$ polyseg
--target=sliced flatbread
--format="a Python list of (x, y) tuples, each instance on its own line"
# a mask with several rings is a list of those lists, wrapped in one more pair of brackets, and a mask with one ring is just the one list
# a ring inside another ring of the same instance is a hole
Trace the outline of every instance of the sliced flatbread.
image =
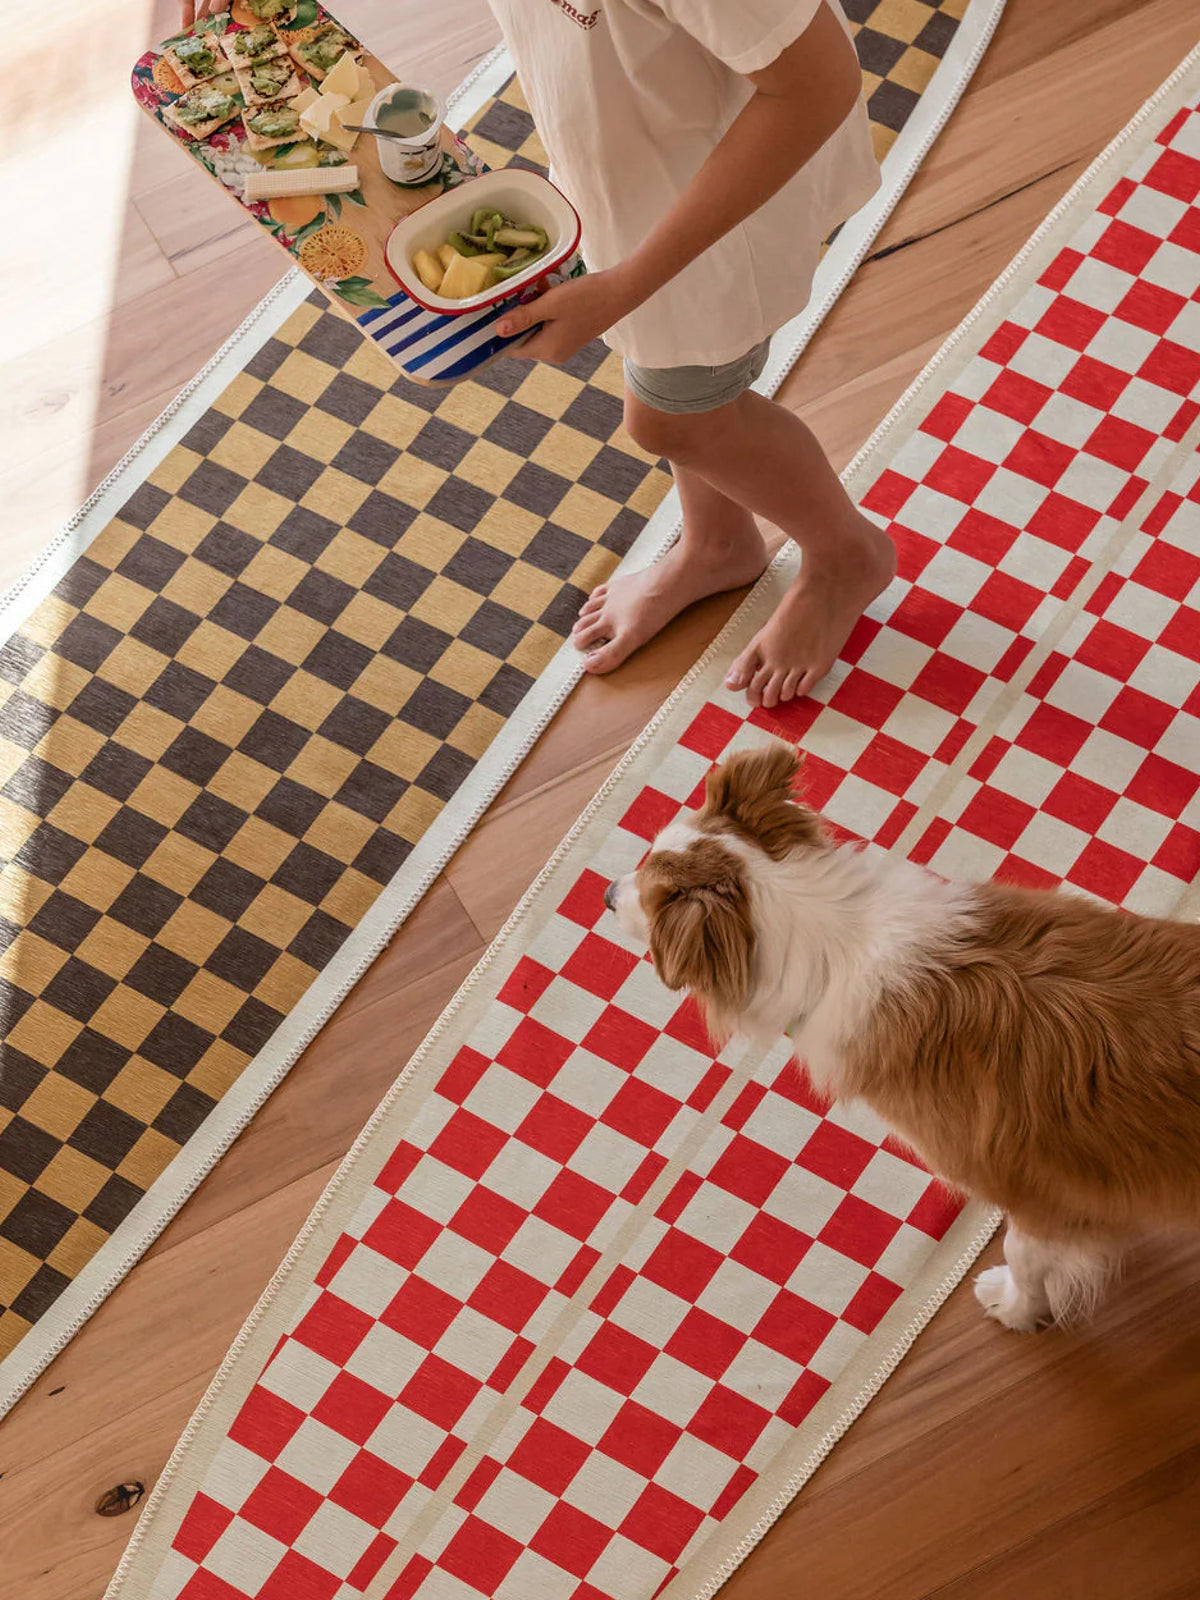
[[(281, 145), (304, 141), (307, 137), (305, 131), (299, 124), (299, 115), (295, 111), (293, 102), (286, 100), (278, 100), (249, 109), (244, 113), (244, 122), (246, 141), (253, 149), (266, 149)], [(252, 126), (256, 120), (265, 121), (274, 113), (295, 115), (295, 124), (290, 131), (277, 134), (266, 133)]]
[(235, 119), (242, 113), (242, 106), (232, 94), (225, 96), (226, 106), (217, 114), (198, 122), (190, 121), (178, 111), (181, 106), (187, 108), (198, 103), (202, 104), (202, 98), (205, 94), (212, 96), (219, 93), (206, 84), (189, 91), (172, 103), (162, 107), (163, 118), (193, 139), (203, 140), (218, 128)]
[[(269, 23), (263, 23), (252, 29), (240, 29), (226, 32), (220, 39), (221, 48), (227, 60), (236, 68), (252, 66), (286, 53), (286, 47), (276, 30)], [(239, 41), (249, 41), (252, 35), (260, 35), (264, 46), (251, 56), (244, 47), (239, 50)]]
[[(193, 88), (227, 69), (215, 37), (200, 35), (163, 50), (162, 55), (175, 73), (185, 90)], [(206, 66), (197, 62), (189, 65), (188, 51), (202, 52), (210, 58)]]
[(246, 11), (263, 21), (282, 26), (294, 20), (297, 12), (296, 0), (288, 0), (276, 10), (269, 9), (273, 0), (243, 0)]
[(318, 82), (322, 81), (345, 54), (349, 53), (358, 62), (364, 54), (363, 47), (337, 23), (331, 21), (284, 35), (288, 51), (301, 69)]
[[(290, 59), (284, 55), (247, 68), (235, 67), (235, 73), (244, 99), (248, 108), (257, 108), (279, 101), (291, 101), (306, 86)], [(254, 84), (256, 78), (261, 83), (269, 76), (272, 92), (264, 92)]]

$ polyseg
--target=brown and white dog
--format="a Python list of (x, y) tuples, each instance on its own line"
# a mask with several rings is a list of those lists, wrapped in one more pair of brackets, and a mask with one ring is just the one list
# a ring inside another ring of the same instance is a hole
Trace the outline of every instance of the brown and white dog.
[(906, 860), (829, 843), (819, 817), (794, 798), (799, 759), (790, 747), (778, 745), (736, 755), (709, 776), (705, 804), (662, 830), (639, 870), (611, 884), (604, 898), (625, 931), (648, 942), (657, 971), (669, 988), (691, 990), (717, 1039), (738, 1032), (765, 1044), (789, 1032), (816, 1085), (835, 1098), (862, 1098), (908, 1142), (934, 1172), (1007, 1212), (1006, 1265), (980, 1274), (975, 1293), (988, 1313), (1013, 1330), (1082, 1317), (1093, 1309), (1127, 1245), (1150, 1230), (1200, 1225), (1200, 927), (1126, 914), (1068, 894), (950, 883)]

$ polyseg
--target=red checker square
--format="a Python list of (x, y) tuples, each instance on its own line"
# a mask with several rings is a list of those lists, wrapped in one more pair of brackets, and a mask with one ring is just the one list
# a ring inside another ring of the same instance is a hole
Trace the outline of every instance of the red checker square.
[(1177, 150), (1167, 149), (1157, 160), (1142, 181), (1147, 186), (1191, 204), (1200, 196), (1200, 160)]
[(929, 862), (951, 831), (951, 825), (943, 819), (936, 817), (910, 850), (910, 859), (923, 865)]
[(711, 1378), (719, 1380), (744, 1345), (744, 1337), (740, 1331), (697, 1307), (692, 1307), (665, 1345), (666, 1353)]
[(424, 1487), (435, 1489), (440, 1485), (459, 1459), (466, 1447), (463, 1441), (451, 1435), (446, 1437), (436, 1450), (417, 1480)]
[(567, 1265), (560, 1274), (554, 1285), (557, 1292), (568, 1298), (574, 1295), (597, 1262), (601, 1258), (593, 1246), (581, 1245)]
[(894, 518), (918, 486), (915, 481), (889, 469), (882, 473), (868, 491), (861, 503), (864, 509), (880, 516), (890, 519)]
[(524, 1013), (528, 1013), (555, 977), (552, 971), (527, 956), (522, 956), (511, 974), (499, 992), (498, 1000)]
[(404, 1202), (398, 1199), (390, 1201), (363, 1236), (363, 1243), (373, 1250), (410, 1269), (414, 1268), (441, 1230), (441, 1225), (435, 1220), (422, 1215)]
[(1000, 863), (993, 874), (993, 882), (1021, 888), (1038, 889), (1053, 889), (1060, 885), (1062, 879), (1013, 853), (1009, 853)]
[(697, 1004), (689, 994), (675, 1011), (663, 1030), (666, 1035), (706, 1056), (713, 1053), (713, 1047)]
[(901, 1293), (900, 1287), (878, 1274), (871, 1272), (842, 1314), (842, 1320), (864, 1333), (871, 1333), (885, 1314)]
[[(1173, 491), (1167, 491), (1158, 498), (1142, 523), (1142, 531), (1155, 537), (1161, 534), (1184, 501), (1182, 496)], [(1094, 608), (1094, 601), (1089, 608)], [(1116, 576), (1110, 573), (1109, 577)]]
[(199, 1569), (192, 1573), (179, 1594), (179, 1600), (248, 1600), (245, 1592), (234, 1587), (210, 1572)]
[(718, 1062), (714, 1062), (689, 1096), (687, 1103), (689, 1107), (701, 1112), (706, 1111), (728, 1078), (730, 1069)]
[(1149, 430), (1115, 416), (1110, 415), (1103, 419), (1084, 446), (1087, 452), (1125, 471), (1135, 471), (1158, 437)]
[(530, 1541), (530, 1548), (565, 1571), (581, 1578), (585, 1576), (613, 1537), (613, 1530), (584, 1512), (564, 1502), (559, 1502), (551, 1510)]
[[(1130, 198), (1136, 192), (1137, 184), (1129, 177), (1121, 177), (1111, 191), (1098, 205), (1096, 209), (1105, 215), (1118, 215)], [(1160, 142), (1166, 142), (1165, 133), (1159, 135)]]
[(653, 1027), (619, 1008), (609, 1005), (583, 1039), (584, 1048), (629, 1072), (633, 1072), (659, 1035)]
[(1111, 704), (1100, 722), (1102, 728), (1133, 743), (1152, 749), (1175, 718), (1174, 708), (1138, 690), (1126, 686)]
[(833, 1122), (823, 1121), (803, 1147), (797, 1159), (799, 1165), (846, 1189), (851, 1188), (876, 1153), (876, 1147), (864, 1139)]
[(741, 1131), (768, 1093), (766, 1086), (751, 1081), (739, 1091), (721, 1118), (722, 1125)]
[(476, 1379), (431, 1352), (413, 1375), (399, 1396), (400, 1403), (446, 1430), (452, 1429), (479, 1391), (481, 1385)]
[[(948, 545), (992, 566), (996, 566), (1004, 557), (1017, 539), (1019, 530), (1010, 524), (975, 507), (970, 507), (946, 540)], [(936, 597), (945, 617), (945, 623), (938, 635), (917, 635), (932, 645), (938, 645), (962, 614), (961, 608), (948, 600)]]
[(1200, 253), (1200, 208), (1191, 208), (1184, 215), (1168, 237), (1170, 242), (1182, 248)]
[(730, 1253), (732, 1259), (776, 1283), (783, 1284), (788, 1280), (812, 1244), (809, 1237), (787, 1223), (764, 1212), (759, 1212), (750, 1222)]
[(645, 1157), (621, 1191), (621, 1198), (633, 1205), (640, 1203), (667, 1163), (664, 1157), (651, 1150)]
[(331, 1600), (341, 1586), (341, 1579), (294, 1550), (288, 1550), (266, 1581), (255, 1593), (255, 1600)]
[(928, 1186), (910, 1212), (906, 1220), (911, 1225), (935, 1239), (940, 1240), (963, 1209), (964, 1197), (956, 1193), (939, 1180), (934, 1180)]
[(971, 777), (983, 782), (989, 779), (1004, 756), (1012, 748), (1009, 742), (998, 737), (992, 737), (972, 763), (968, 770)]
[(978, 614), (1016, 633), (1025, 627), (1043, 599), (1041, 592), (1029, 585), (1004, 573), (996, 572), (987, 579), (975, 598), (972, 609)]
[(861, 669), (854, 669), (836, 690), (830, 701), (831, 706), (842, 714), (876, 729), (884, 723), (903, 697), (903, 691)]
[(527, 1339), (515, 1338), (488, 1376), (487, 1383), (489, 1387), (501, 1393), (506, 1392), (537, 1347)]
[(312, 1411), (313, 1417), (339, 1435), (360, 1445), (365, 1444), (392, 1406), (390, 1398), (362, 1380), (346, 1372), (341, 1372), (335, 1378)]
[[(962, 607), (915, 584), (902, 599), (889, 620), (889, 627), (934, 648), (940, 645), (962, 616)], [(962, 521), (966, 523), (971, 512)]]
[(684, 1172), (678, 1179), (661, 1202), (655, 1213), (656, 1217), (661, 1221), (673, 1224), (702, 1185), (702, 1179), (694, 1173)]
[(1100, 520), (1101, 512), (1055, 492), (1048, 495), (1029, 520), (1028, 531), (1036, 537), (1069, 552), (1077, 552)]
[(628, 1396), (641, 1380), (656, 1358), (657, 1352), (652, 1345), (610, 1322), (600, 1326), (579, 1357), (576, 1364), (580, 1371), (622, 1394)]
[(1110, 571), (1105, 573), (1093, 590), (1085, 605), (1085, 610), (1095, 616), (1103, 616), (1111, 606), (1116, 596), (1121, 590), (1125, 580)]
[(384, 1534), (379, 1533), (348, 1575), (347, 1580), (350, 1586), (360, 1591), (365, 1592), (396, 1547), (396, 1541)]
[(501, 1195), (480, 1184), (469, 1194), (448, 1224), (455, 1232), (497, 1255), (502, 1253), (526, 1219), (527, 1214), (524, 1209)]
[[(358, 1238), (343, 1233), (336, 1241), (314, 1276), (314, 1281), (317, 1286), (323, 1288), (327, 1287), (358, 1244)], [(375, 1187), (383, 1187), (382, 1183), (377, 1179)]]
[(1154, 334), (1163, 335), (1187, 304), (1185, 297), (1140, 279), (1133, 286), (1114, 311), (1115, 316)]
[(712, 1389), (688, 1424), (688, 1431), (709, 1445), (738, 1460), (743, 1460), (770, 1420), (770, 1412), (754, 1402), (718, 1383)]
[(940, 543), (896, 522), (888, 529), (897, 553), (897, 571), (901, 581), (916, 582), (940, 548)]
[(912, 692), (956, 716), (961, 716), (985, 680), (987, 675), (978, 669), (938, 651), (934, 655), (917, 676), (912, 685)]
[(501, 1472), (501, 1463), (491, 1457), (484, 1457), (470, 1474), (454, 1498), (454, 1503), (458, 1508), (470, 1511), (476, 1510), (481, 1499)]
[(565, 1163), (583, 1141), (593, 1124), (592, 1119), (572, 1105), (547, 1092), (540, 1096), (516, 1130), (515, 1137), (561, 1164)]
[(519, 1557), (524, 1547), (521, 1543), (475, 1516), (469, 1516), (450, 1540), (437, 1563), (439, 1567), (485, 1595), (493, 1595)]
[[(1128, 478), (1124, 487), (1117, 495), (1107, 509), (1107, 515), (1112, 519), (1120, 521), (1130, 514), (1149, 485), (1144, 479), (1132, 474)], [(1069, 592), (1063, 589), (1063, 593)]]
[(734, 1471), (725, 1487), (714, 1502), (709, 1513), (715, 1520), (723, 1520), (757, 1479), (753, 1470), (743, 1464), (738, 1466)]
[(1104, 313), (1061, 294), (1048, 308), (1036, 325), (1035, 331), (1042, 336), (1063, 346), (1081, 351), (1092, 341), (1105, 321)]
[(1004, 463), (1006, 468), (1030, 481), (1048, 488), (1054, 487), (1073, 461), (1076, 452), (1071, 447), (1029, 428), (1024, 433), (1010, 452)]
[(1200, 833), (1180, 823), (1172, 830), (1154, 858), (1153, 865), (1161, 870), (1172, 874), (1186, 883), (1190, 883), (1200, 877)]
[(1028, 338), (1028, 330), (1016, 324), (1006, 321), (992, 334), (981, 348), (979, 354), (982, 359), (996, 364), (1002, 367), (1006, 366)]
[(1130, 374), (1088, 355), (1082, 355), (1060, 385), (1061, 393), (1103, 411), (1109, 411), (1131, 381)]
[(519, 1332), (545, 1298), (549, 1287), (504, 1261), (497, 1261), (488, 1270), (469, 1298), (468, 1305), (513, 1332)]
[(921, 432), (948, 443), (953, 439), (973, 408), (973, 402), (960, 395), (948, 392), (937, 401), (920, 426)]
[(606, 880), (590, 869), (585, 869), (576, 882), (560, 902), (557, 909), (559, 914), (584, 927), (593, 927), (605, 910), (603, 895), (608, 885)]
[(1166, 390), (1186, 397), (1190, 395), (1200, 380), (1200, 353), (1189, 349), (1164, 337), (1147, 358), (1137, 376)]
[(613, 1195), (606, 1189), (579, 1174), (564, 1169), (551, 1183), (534, 1208), (534, 1214), (581, 1241), (587, 1239), (613, 1202)]
[(413, 1480), (383, 1459), (364, 1449), (352, 1459), (330, 1491), (331, 1500), (373, 1526), (382, 1526), (393, 1513), (403, 1497), (412, 1486)]
[(1035, 708), (1018, 734), (1015, 743), (1064, 768), (1073, 760), (1091, 733), (1091, 726), (1082, 719), (1044, 702)]
[(652, 840), (660, 830), (676, 817), (680, 808), (678, 801), (648, 786), (644, 788), (621, 819), (620, 825), (623, 829), (647, 840)]
[(1143, 871), (1145, 863), (1128, 853), (1097, 839), (1093, 839), (1086, 846), (1068, 874), (1070, 881), (1115, 904), (1121, 903)]
[(740, 719), (727, 710), (709, 703), (705, 705), (679, 740), (682, 745), (714, 761), (721, 755), (741, 726)]
[(1044, 800), (1042, 809), (1048, 814), (1088, 834), (1094, 834), (1112, 810), (1117, 796), (1094, 781), (1067, 771)]
[(659, 1089), (631, 1077), (615, 1095), (601, 1116), (600, 1121), (648, 1148), (654, 1146), (679, 1112), (679, 1102)]
[(739, 1134), (732, 1139), (709, 1173), (709, 1181), (725, 1189), (753, 1205), (761, 1206), (773, 1191), (790, 1165), (786, 1158)]
[(1171, 619), (1160, 635), (1158, 643), (1161, 647), (1169, 649), (1195, 662), (1200, 662), (1200, 612), (1184, 605)]
[(779, 1408), (780, 1418), (793, 1427), (802, 1422), (829, 1387), (829, 1381), (811, 1371), (805, 1371), (800, 1376)]
[(683, 1550), (703, 1519), (705, 1514), (657, 1484), (649, 1484), (622, 1523), (619, 1531), (628, 1539), (665, 1561), (673, 1562)]
[(819, 1236), (822, 1242), (866, 1266), (873, 1267), (900, 1226), (899, 1220), (853, 1195), (846, 1195)]
[(682, 1431), (679, 1427), (636, 1401), (627, 1399), (596, 1446), (600, 1451), (647, 1478), (651, 1478), (680, 1439)]
[(589, 932), (572, 954), (562, 970), (562, 977), (591, 993), (606, 999), (611, 999), (637, 965), (639, 958), (609, 941)]
[(443, 1127), (429, 1148), (430, 1157), (474, 1179), (481, 1178), (507, 1140), (507, 1134), (468, 1110), (460, 1108)]
[[(490, 1066), (489, 1060), (478, 1052), (465, 1048), (459, 1050), (438, 1081), (437, 1094), (459, 1105), (471, 1093)], [(421, 1153), (414, 1147), (410, 1147), (414, 1155), (413, 1167)], [(399, 1187), (398, 1183), (390, 1192), (396, 1193)]]
[(1076, 652), (1076, 659), (1084, 665), (1126, 682), (1152, 646), (1149, 641), (1100, 617)]
[(381, 1315), (380, 1321), (397, 1333), (427, 1349), (432, 1349), (457, 1315), (461, 1304), (454, 1296), (413, 1274), (403, 1284)]
[(1068, 247), (1061, 250), (1037, 280), (1040, 285), (1060, 292), (1068, 283), (1086, 257), (1076, 249)]
[(243, 1404), (230, 1430), (230, 1438), (263, 1459), (273, 1460), (293, 1436), (305, 1418), (305, 1413), (281, 1398), (262, 1388), (254, 1388)]
[(895, 846), (899, 838), (916, 814), (917, 808), (911, 801), (901, 800), (883, 824), (876, 831), (873, 841), (886, 850), (890, 850)]
[(202, 1563), (218, 1539), (234, 1518), (234, 1512), (202, 1493), (196, 1493), (172, 1542), (172, 1547), (196, 1563)]
[(819, 1116), (825, 1116), (832, 1107), (833, 1099), (817, 1090), (806, 1068), (793, 1057), (777, 1077), (773, 1085), (774, 1092)]
[(369, 1330), (372, 1322), (371, 1316), (326, 1290), (309, 1310), (294, 1331), (293, 1337), (300, 1343), (340, 1365), (345, 1363)]
[(959, 819), (959, 827), (976, 836), (1007, 850), (1013, 846), (1036, 813), (1036, 808), (1010, 795), (985, 785), (977, 793), (965, 808)]
[(982, 405), (1027, 425), (1031, 423), (1051, 397), (1053, 390), (1046, 385), (1006, 368), (1002, 370), (982, 397)]
[(1132, 275), (1139, 275), (1158, 250), (1160, 241), (1153, 235), (1120, 219), (1113, 221), (1092, 247), (1090, 253), (1093, 257)]
[(521, 1021), (505, 1043), (496, 1058), (500, 1063), (532, 1083), (544, 1088), (550, 1083), (574, 1049), (573, 1044), (527, 1016)]
[(543, 1418), (537, 1417), (517, 1444), (507, 1463), (508, 1468), (554, 1495), (561, 1496), (591, 1453), (590, 1447), (578, 1438)]
[(784, 1289), (774, 1299), (753, 1331), (756, 1340), (783, 1354), (798, 1365), (808, 1364), (838, 1320), (833, 1314)]
[(947, 447), (926, 471), (924, 481), (928, 487), (951, 498), (971, 504), (998, 469), (994, 463), (951, 445)]
[(322, 1495), (288, 1473), (272, 1466), (246, 1500), (240, 1513), (241, 1517), (284, 1544), (292, 1544), (322, 1503)]
[(433, 1565), (427, 1558), (416, 1556), (406, 1565), (400, 1575), (388, 1590), (384, 1600), (412, 1600), (428, 1575), (433, 1569)]
[(1160, 540), (1149, 549), (1139, 562), (1132, 576), (1137, 583), (1177, 601), (1184, 601), (1200, 576), (1200, 560), (1178, 546)]
[[(756, 708), (749, 714), (748, 721), (787, 743), (799, 746), (823, 708), (820, 703), (807, 696), (799, 696), (772, 709)], [(871, 619), (861, 618), (843, 648), (843, 660), (857, 659), (851, 645), (851, 639), (856, 640), (861, 637), (860, 628)], [(704, 796), (700, 792), (693, 803), (699, 806)]]

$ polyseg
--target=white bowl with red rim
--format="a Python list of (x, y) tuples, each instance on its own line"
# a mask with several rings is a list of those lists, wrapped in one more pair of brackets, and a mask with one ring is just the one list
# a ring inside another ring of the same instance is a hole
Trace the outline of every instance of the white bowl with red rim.
[[(573, 206), (552, 183), (538, 174), (524, 169), (501, 169), (482, 174), (423, 204), (396, 225), (385, 243), (385, 261), (392, 276), (411, 299), (425, 309), (445, 315), (465, 314), (523, 294), (564, 264), (579, 249), (581, 222)], [(435, 253), (453, 231), (469, 233), (474, 213), (487, 207), (519, 223), (544, 228), (549, 240), (547, 249), (524, 269), (483, 292), (463, 299), (446, 298), (430, 290), (421, 281), (413, 265), (413, 256), (422, 249)]]

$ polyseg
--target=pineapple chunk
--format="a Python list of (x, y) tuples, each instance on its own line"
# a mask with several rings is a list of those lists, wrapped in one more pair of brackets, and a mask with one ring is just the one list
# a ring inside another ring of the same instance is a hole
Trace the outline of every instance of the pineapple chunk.
[(458, 257), (459, 253), (453, 246), (447, 243), (442, 243), (435, 252), (443, 269), (448, 269), (454, 259)]
[(504, 263), (505, 258), (501, 253), (481, 254), (470, 258), (456, 254), (455, 259), (446, 269), (439, 292), (444, 298), (465, 299), (486, 291), (496, 284), (495, 268)]
[(436, 256), (425, 250), (419, 250), (414, 254), (412, 264), (422, 284), (436, 294), (440, 291), (446, 270)]

